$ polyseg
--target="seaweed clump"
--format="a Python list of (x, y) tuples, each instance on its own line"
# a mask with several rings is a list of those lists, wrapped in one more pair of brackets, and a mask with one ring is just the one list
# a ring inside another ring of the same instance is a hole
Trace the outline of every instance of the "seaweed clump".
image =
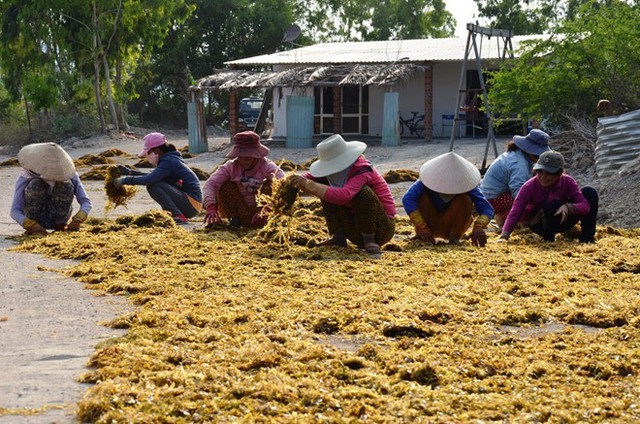
[(121, 176), (121, 173), (117, 166), (109, 166), (106, 172), (104, 189), (107, 196), (107, 201), (104, 209), (108, 211), (120, 206), (126, 206), (126, 203), (136, 194), (137, 190), (136, 186), (124, 185), (117, 189), (114, 184), (114, 180)]
[(118, 224), (129, 227), (145, 227), (143, 228), (159, 227), (166, 228), (171, 227), (175, 227), (176, 225), (169, 212), (158, 210), (153, 210), (143, 214), (134, 216), (128, 215), (119, 217), (114, 221)]
[(392, 184), (392, 183), (407, 182), (411, 182), (416, 181), (419, 177), (418, 172), (404, 169), (398, 170), (391, 170), (386, 173), (383, 177), (387, 183)]
[(311, 200), (299, 201), (299, 190), (293, 186), (293, 173), (283, 179), (273, 181), (271, 195), (259, 195), (259, 202), (265, 207), (271, 210), (268, 222), (258, 233), (258, 237), (266, 241), (272, 241), (279, 244), (290, 245), (311, 246), (315, 244), (317, 239), (323, 237), (325, 233), (325, 225), (317, 212), (320, 208), (320, 202), (316, 199)]

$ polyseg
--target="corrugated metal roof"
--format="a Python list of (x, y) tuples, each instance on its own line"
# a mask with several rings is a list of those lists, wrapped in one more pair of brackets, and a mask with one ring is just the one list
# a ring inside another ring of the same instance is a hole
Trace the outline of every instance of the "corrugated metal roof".
[[(457, 38), (450, 38), (401, 40), (356, 42), (325, 43), (274, 53), (225, 62), (228, 65), (256, 65), (317, 64), (372, 63), (390, 63), (402, 59), (415, 62), (461, 61), (464, 57), (467, 38)], [(503, 39), (497, 37), (489, 38), (478, 35), (476, 41), (481, 49), (480, 55), (482, 59), (498, 59), (502, 57), (504, 45)], [(526, 40), (537, 39), (545, 37), (541, 35), (531, 35), (527, 36), (515, 36), (511, 38), (514, 52), (518, 51), (521, 43)], [(475, 58), (472, 52), (471, 58)]]
[(596, 172), (599, 178), (606, 178), (614, 174), (623, 166), (627, 163), (639, 157), (640, 153), (640, 110), (636, 110), (621, 115), (599, 118), (597, 128), (597, 139), (595, 151)]

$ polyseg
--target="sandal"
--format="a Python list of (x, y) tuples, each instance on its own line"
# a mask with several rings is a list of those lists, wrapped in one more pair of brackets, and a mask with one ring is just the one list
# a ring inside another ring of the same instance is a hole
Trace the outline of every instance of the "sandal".
[(334, 238), (330, 238), (316, 244), (317, 247), (329, 246), (346, 247), (347, 247), (347, 245), (346, 240), (344, 243), (336, 242)]
[(364, 249), (367, 254), (373, 255), (377, 255), (382, 253), (382, 251), (380, 247), (377, 243), (368, 243), (364, 245)]

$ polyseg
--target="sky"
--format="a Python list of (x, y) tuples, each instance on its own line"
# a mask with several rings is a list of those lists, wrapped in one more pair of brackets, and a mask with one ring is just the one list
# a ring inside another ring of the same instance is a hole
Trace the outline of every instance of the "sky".
[(472, 0), (445, 0), (447, 10), (452, 13), (457, 22), (455, 36), (463, 38), (467, 36), (466, 24), (478, 20), (477, 13), (478, 13), (476, 3)]

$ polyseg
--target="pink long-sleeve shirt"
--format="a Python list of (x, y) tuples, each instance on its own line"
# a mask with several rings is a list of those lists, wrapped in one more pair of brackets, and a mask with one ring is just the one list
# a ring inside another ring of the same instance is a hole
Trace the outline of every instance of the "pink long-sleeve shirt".
[[(394, 200), (389, 187), (381, 174), (361, 155), (349, 169), (347, 180), (342, 187), (329, 186), (325, 195), (324, 200), (330, 203), (351, 208), (353, 199), (365, 185), (370, 186), (377, 196), (381, 203), (388, 217), (393, 218), (397, 213)], [(320, 179), (314, 178), (311, 174), (307, 173), (305, 177), (315, 181)]]
[(551, 202), (559, 200), (566, 204), (571, 204), (572, 208), (572, 214), (577, 215), (587, 215), (590, 211), (590, 206), (588, 201), (583, 195), (577, 182), (570, 176), (566, 174), (562, 174), (556, 183), (550, 187), (543, 187), (536, 176), (531, 178), (522, 185), (503, 227), (502, 234), (510, 235), (516, 225), (524, 216), (526, 211), (534, 210), (539, 208), (546, 202)]
[(282, 169), (269, 159), (265, 157), (257, 162), (255, 166), (248, 170), (246, 169), (235, 159), (230, 160), (222, 165), (208, 178), (203, 187), (203, 203), (205, 210), (209, 205), (218, 203), (218, 194), (223, 184), (229, 181), (233, 182), (238, 185), (240, 192), (248, 206), (257, 206), (256, 195), (263, 183), (270, 183), (274, 178), (279, 179), (284, 178), (285, 175)]

